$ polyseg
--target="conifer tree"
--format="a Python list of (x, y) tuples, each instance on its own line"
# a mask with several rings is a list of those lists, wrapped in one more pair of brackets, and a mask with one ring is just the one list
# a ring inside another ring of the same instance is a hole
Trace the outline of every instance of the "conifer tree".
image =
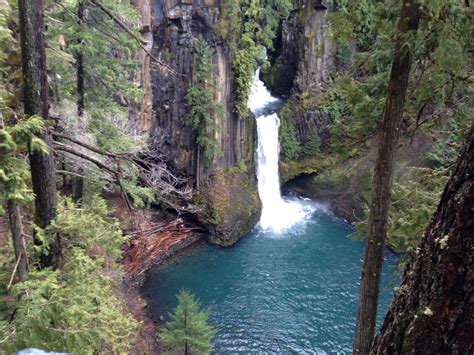
[(185, 354), (209, 354), (212, 349), (211, 341), (215, 333), (215, 329), (208, 324), (209, 310), (200, 311), (200, 305), (198, 299), (187, 290), (182, 290), (178, 295), (178, 305), (170, 316), (172, 318), (166, 324), (164, 329), (159, 336), (162, 342), (173, 351)]
[(474, 246), (474, 220), (472, 215), (474, 207), (474, 124), (466, 138), (465, 144), (452, 170), (452, 174), (446, 186), (437, 209), (424, 235), (416, 253), (410, 261), (403, 275), (401, 284), (385, 317), (380, 334), (375, 340), (370, 354), (472, 354), (474, 350), (474, 313), (472, 271), (474, 267), (474, 259), (472, 253)]
[[(141, 99), (142, 91), (132, 79), (140, 64), (135, 58), (139, 50), (139, 45), (132, 35), (138, 34), (138, 14), (128, 1), (100, 1), (101, 8), (91, 1), (74, 0), (66, 3), (53, 2), (47, 9), (48, 68), (56, 74), (52, 79), (57, 93), (55, 99), (56, 103), (62, 105), (65, 100), (75, 101), (79, 120), (86, 123), (88, 133), (92, 133), (99, 147), (113, 151), (129, 151), (135, 145), (125, 128), (128, 117), (128, 109)], [(119, 26), (103, 9), (109, 11), (128, 31)]]
[[(186, 101), (190, 109), (188, 117), (189, 124), (193, 127), (197, 135), (196, 141), (198, 145), (197, 159), (196, 168), (198, 173), (200, 168), (200, 154), (202, 149), (204, 157), (204, 165), (207, 167), (211, 166), (214, 157), (222, 155), (220, 144), (215, 137), (216, 132), (222, 131), (221, 122), (224, 116), (224, 108), (218, 101), (214, 100), (214, 96), (216, 80), (214, 73), (215, 66), (212, 62), (212, 52), (202, 35), (197, 41), (195, 58), (196, 62), (193, 78), (193, 83), (189, 89), (186, 97)], [(196, 174), (198, 182), (199, 180), (199, 174)]]
[[(38, 115), (47, 123), (49, 118), (49, 108), (47, 72), (44, 33), (43, 12), (44, 1), (35, 2), (19, 0), (19, 18), (21, 38), (21, 46), (23, 78), (24, 113), (30, 116)], [(47, 124), (46, 129), (38, 137), (44, 141), (48, 147), (49, 154), (33, 150), (30, 145), (30, 161), (33, 190), (35, 194), (35, 224), (41, 228), (46, 228), (54, 218), (57, 199), (54, 158), (52, 152), (52, 137)], [(48, 253), (42, 252), (40, 262), (41, 266), (58, 266), (60, 257), (60, 246), (59, 239), (55, 238)], [(42, 240), (36, 238), (35, 242), (39, 245), (44, 244)]]

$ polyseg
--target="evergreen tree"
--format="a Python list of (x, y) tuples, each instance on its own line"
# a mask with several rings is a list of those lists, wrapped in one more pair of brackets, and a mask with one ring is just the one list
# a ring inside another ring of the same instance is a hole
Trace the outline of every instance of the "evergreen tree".
[[(129, 107), (139, 102), (142, 92), (133, 78), (140, 66), (136, 57), (139, 52), (139, 43), (132, 35), (138, 35), (138, 14), (128, 1), (101, 1), (101, 8), (91, 1), (74, 0), (66, 2), (52, 2), (46, 9), (47, 33), (48, 47), (47, 51), (49, 70), (56, 74), (51, 78), (55, 94), (53, 99), (60, 107), (68, 105), (68, 100), (75, 101), (80, 122), (85, 121), (87, 133), (92, 133), (99, 147), (114, 151), (127, 151), (133, 148), (136, 144), (127, 128), (128, 113)], [(118, 21), (130, 31), (127, 31), (119, 25), (102, 8), (107, 10)]]
[[(193, 83), (189, 89), (185, 99), (190, 109), (188, 120), (190, 124), (197, 133), (198, 155), (199, 158), (201, 149), (204, 155), (204, 163), (206, 167), (210, 167), (214, 158), (223, 154), (220, 148), (220, 144), (215, 137), (216, 132), (222, 132), (222, 120), (224, 116), (224, 110), (221, 104), (214, 99), (216, 79), (214, 73), (215, 66), (212, 62), (212, 52), (202, 35), (197, 40), (195, 60), (196, 62), (194, 69), (193, 76)], [(198, 171), (200, 167), (200, 160), (198, 157), (197, 167)]]
[(284, 159), (288, 161), (292, 161), (298, 159), (302, 150), (301, 145), (297, 137), (295, 126), (291, 122), (287, 123), (285, 121), (281, 121), (283, 122), (280, 129), (281, 141)]
[(472, 354), (474, 350), (474, 305), (472, 298), (474, 287), (472, 276), (474, 261), (472, 251), (474, 247), (474, 220), (472, 214), (474, 203), (474, 126), (472, 126), (460, 155), (452, 170), (452, 174), (445, 188), (437, 209), (424, 235), (416, 253), (410, 261), (403, 275), (401, 284), (385, 317), (380, 334), (375, 340), (370, 354)]
[[(24, 113), (29, 116), (38, 115), (44, 120), (46, 129), (37, 137), (44, 141), (48, 147), (48, 152), (34, 150), (30, 143), (30, 162), (33, 190), (35, 194), (35, 224), (41, 228), (46, 228), (55, 217), (57, 198), (54, 157), (52, 153), (52, 136), (47, 124), (49, 119), (49, 107), (47, 73), (44, 32), (43, 13), (43, 1), (38, 4), (30, 1), (19, 0), (19, 19), (21, 39), (24, 109)], [(40, 264), (45, 267), (51, 266), (58, 267), (61, 254), (59, 236), (50, 245), (50, 252), (42, 252)], [(43, 241), (36, 237), (35, 243), (43, 246)]]
[[(127, 311), (118, 293), (118, 282), (117, 277), (120, 273), (120, 267), (115, 261), (121, 256), (121, 247), (127, 240), (120, 228), (120, 223), (111, 217), (106, 201), (97, 196), (93, 196), (87, 201), (87, 208), (80, 209), (69, 199), (60, 199), (55, 218), (45, 230), (37, 229), (38, 236), (46, 240), (54, 235), (60, 235), (63, 249), (63, 254), (60, 267), (55, 270), (48, 268), (37, 270), (32, 269), (26, 281), (12, 285), (10, 297), (4, 299), (7, 306), (5, 314), (0, 314), (0, 333), (2, 337), (1, 349), (6, 353), (11, 354), (27, 347), (35, 347), (52, 351), (82, 354), (103, 353), (124, 353), (130, 347), (139, 324)], [(0, 252), (0, 261), (4, 261), (4, 255)]]
[(321, 140), (318, 134), (316, 133), (312, 135), (311, 135), (307, 142), (306, 143), (303, 148), (303, 154), (307, 156), (312, 156), (316, 155), (320, 152)]
[(201, 311), (199, 301), (187, 290), (182, 290), (178, 295), (178, 305), (170, 316), (171, 320), (166, 323), (165, 327), (159, 336), (161, 341), (172, 351), (185, 354), (209, 354), (212, 349), (211, 341), (215, 334), (215, 330), (212, 326), (208, 324), (209, 310)]

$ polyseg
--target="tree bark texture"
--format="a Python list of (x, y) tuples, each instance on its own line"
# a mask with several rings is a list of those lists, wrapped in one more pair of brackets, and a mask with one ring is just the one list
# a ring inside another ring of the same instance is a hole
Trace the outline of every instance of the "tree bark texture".
[[(76, 74), (77, 80), (76, 84), (77, 88), (77, 112), (79, 117), (82, 117), (84, 112), (84, 107), (85, 103), (84, 96), (84, 73), (83, 52), (82, 48), (77, 50), (75, 54), (76, 64)], [(84, 1), (79, 1), (77, 7), (78, 24), (81, 26), (84, 24)], [(82, 45), (82, 37), (77, 44)]]
[[(55, 216), (57, 197), (54, 160), (52, 152), (52, 138), (48, 126), (48, 93), (46, 60), (44, 36), (43, 11), (43, 0), (34, 1), (26, 0), (19, 0), (19, 8), (23, 81), (24, 105), (25, 115), (40, 115), (46, 123), (46, 131), (38, 137), (44, 140), (49, 149), (50, 154), (42, 154), (38, 152), (30, 151), (30, 162), (33, 190), (35, 194), (35, 222), (40, 228), (45, 228)], [(56, 266), (59, 260), (59, 240), (57, 237), (52, 246), (49, 255), (42, 255), (40, 262), (42, 266)], [(35, 243), (42, 243), (36, 239)]]
[(401, 284), (387, 313), (379, 336), (375, 339), (371, 354), (474, 354), (474, 126), (473, 124), (460, 156), (456, 162), (437, 209), (414, 256), (406, 267)]
[[(75, 52), (76, 66), (76, 79), (77, 101), (77, 113), (79, 117), (83, 117), (84, 113), (85, 105), (85, 96), (84, 63), (84, 55), (82, 47), (83, 41), (81, 37), (78, 42), (80, 48)], [(73, 191), (72, 195), (74, 202), (78, 205), (80, 205), (82, 200), (84, 187), (84, 179), (79, 176), (75, 176), (72, 178), (73, 182)], [(84, 2), (80, 0), (77, 5), (77, 12), (78, 22), (79, 28), (85, 24), (85, 15)], [(81, 176), (84, 173), (81, 167), (78, 172)]]
[(24, 237), (22, 222), (21, 212), (20, 207), (17, 201), (13, 200), (7, 200), (7, 207), (9, 220), (15, 256), (15, 259), (18, 264), (17, 270), (20, 281), (25, 281), (28, 277), (28, 262)]
[(419, 4), (414, 0), (403, 0), (398, 27), (398, 32), (384, 110), (383, 120), (378, 137), (378, 148), (373, 177), (372, 188), (372, 197), (370, 209), (364, 259), (361, 282), (354, 347), (354, 354), (368, 354), (374, 338), (379, 289), (387, 230), (389, 204), (390, 200), (395, 156), (399, 138), (399, 132), (403, 116), (404, 105), (411, 65), (409, 46), (404, 45), (408, 33), (417, 30), (420, 17)]

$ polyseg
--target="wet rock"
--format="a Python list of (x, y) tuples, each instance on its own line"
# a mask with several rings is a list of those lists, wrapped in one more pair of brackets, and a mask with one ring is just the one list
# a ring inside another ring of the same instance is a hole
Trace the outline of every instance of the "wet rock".
[(183, 17), (183, 13), (180, 6), (176, 6), (170, 10), (169, 11), (167, 15), (167, 18), (173, 20), (180, 19)]

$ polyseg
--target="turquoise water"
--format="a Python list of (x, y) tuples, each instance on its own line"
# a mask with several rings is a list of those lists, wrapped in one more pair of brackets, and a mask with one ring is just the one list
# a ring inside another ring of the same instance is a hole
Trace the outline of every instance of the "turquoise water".
[[(150, 306), (156, 317), (164, 316), (176, 306), (175, 294), (182, 288), (188, 288), (201, 299), (203, 305), (211, 309), (210, 322), (217, 327), (218, 333), (214, 340), (214, 349), (216, 353), (254, 352), (351, 354), (359, 286), (359, 281), (364, 242), (348, 238), (352, 231), (343, 221), (322, 210), (316, 210), (307, 221), (292, 228), (288, 233), (276, 234), (257, 229), (232, 248), (219, 248), (202, 244), (149, 273), (144, 288)], [(392, 296), (392, 291), (382, 291), (380, 295), (379, 320), (383, 317)], [(393, 258), (387, 255), (383, 274), (382, 287), (392, 280)]]

